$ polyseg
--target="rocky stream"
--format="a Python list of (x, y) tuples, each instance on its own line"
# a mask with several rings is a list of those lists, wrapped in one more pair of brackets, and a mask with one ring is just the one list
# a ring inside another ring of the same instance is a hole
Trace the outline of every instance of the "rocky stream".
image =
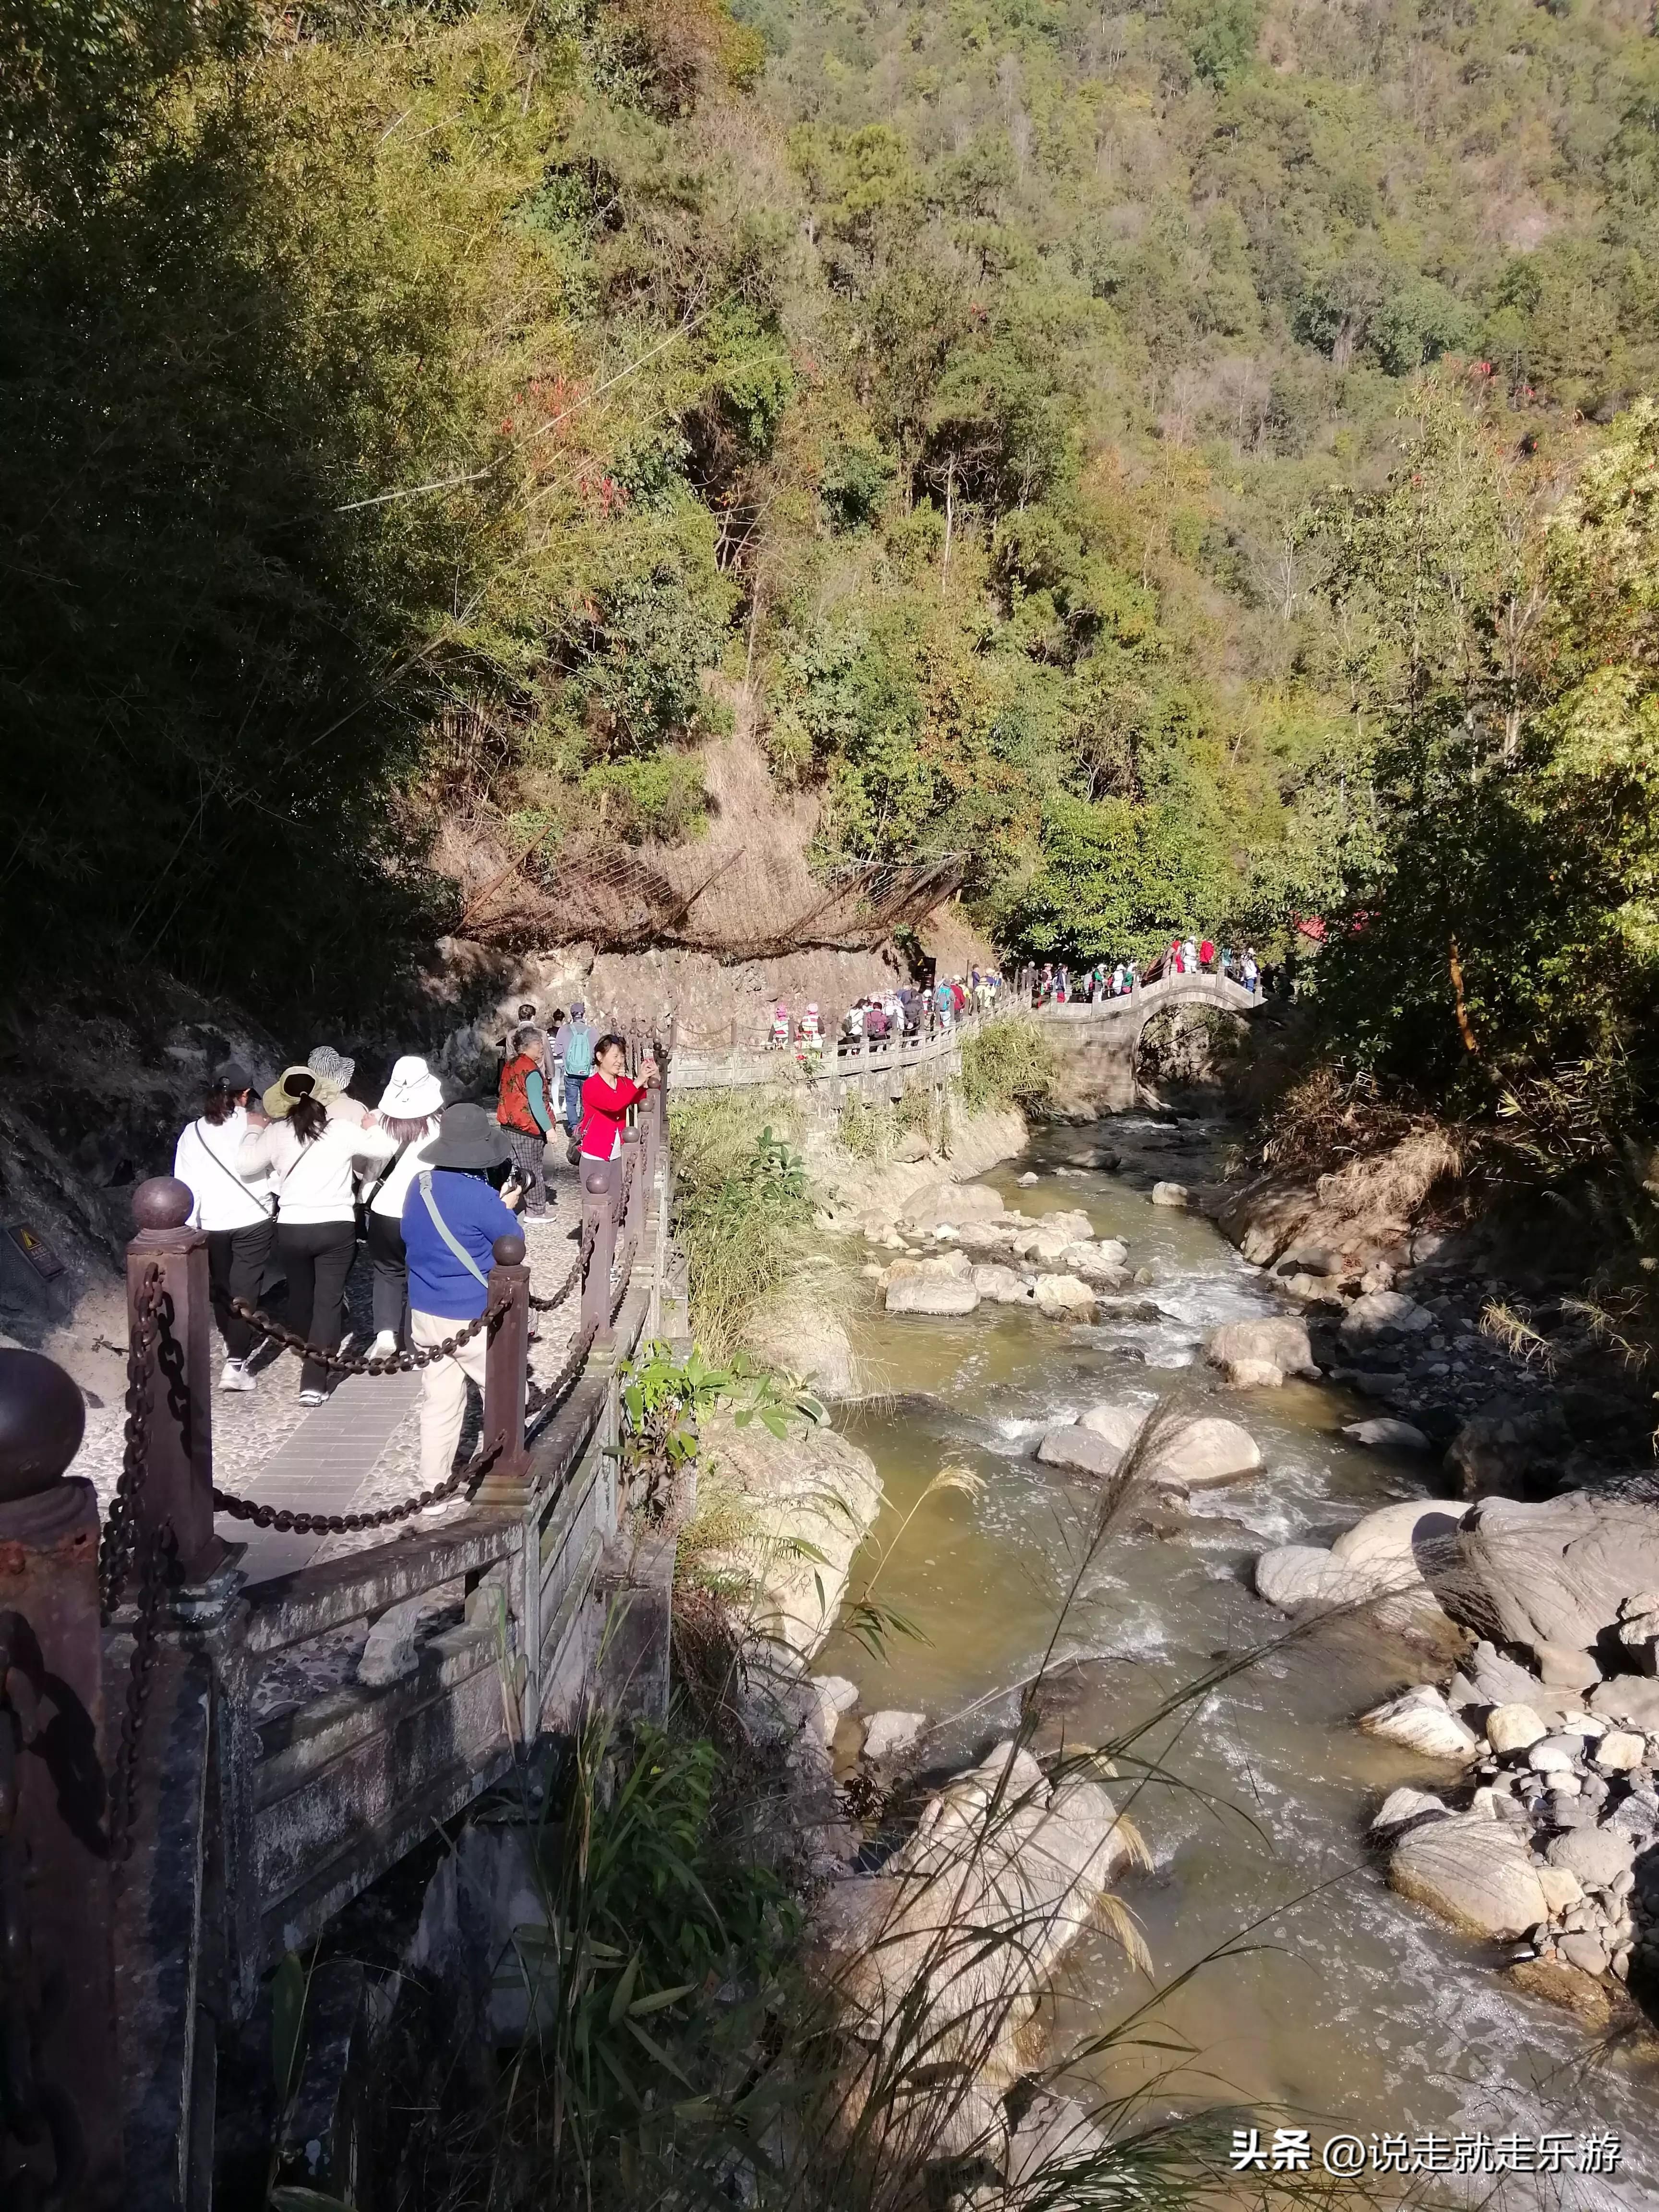
[[(816, 1656), (838, 1773), (908, 1774), (910, 1790), (968, 1769), (1015, 1727), (1031, 1678), (1046, 1668), (1038, 1747), (1114, 1741), (1200, 1676), (1224, 1676), (1139, 1740), (1109, 1787), (1149, 1846), (1151, 1869), (1113, 1873), (1151, 1954), (1151, 1979), (1097, 1928), (1073, 1945), (1054, 2001), (1050, 2049), (1074, 2048), (1160, 1996), (1152, 2016), (1080, 2063), (1092, 2091), (1164, 2104), (1240, 2100), (1312, 2134), (1391, 2141), (1617, 2136), (1616, 2166), (1516, 2185), (1574, 2204), (1659, 2205), (1658, 2059), (1637, 1995), (1659, 1962), (1659, 1878), (1648, 1945), (1647, 1863), (1659, 1873), (1659, 1684), (1651, 1680), (1659, 1599), (1637, 1590), (1655, 1510), (1638, 1505), (1611, 1534), (1605, 1509), (1486, 1503), (1457, 1561), (1455, 1537), (1498, 1448), (1524, 1456), (1551, 1418), (1542, 1394), (1476, 1326), (1480, 1293), (1449, 1277), (1405, 1297), (1379, 1280), (1351, 1284), (1322, 1322), (1231, 1247), (1193, 1197), (1215, 1170), (1218, 1133), (1199, 1123), (1128, 1117), (1048, 1133), (979, 1179), (985, 1195), (926, 1195), (864, 1220), (852, 1256), (866, 1285), (852, 1331), (866, 1389), (835, 1421), (880, 1471), (890, 1531), (945, 1466), (981, 1479), (928, 1494), (881, 1571), (881, 1597), (916, 1627), (874, 1654), (842, 1627)], [(1485, 1638), (1455, 1629), (1436, 1599), (1483, 1546), (1490, 1573)], [(1151, 1418), (1135, 1504), (1091, 1554), (1101, 1487)], [(1458, 2188), (1490, 2192), (1506, 2160), (1481, 2151)], [(1495, 1425), (1468, 1420), (1502, 1387), (1510, 1391)]]

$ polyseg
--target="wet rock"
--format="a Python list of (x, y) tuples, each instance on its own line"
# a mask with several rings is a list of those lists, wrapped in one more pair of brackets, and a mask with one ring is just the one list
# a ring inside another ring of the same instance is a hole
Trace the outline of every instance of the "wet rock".
[(968, 1279), (909, 1275), (890, 1284), (884, 1297), (887, 1313), (924, 1316), (959, 1316), (975, 1312), (980, 1303), (980, 1294), (970, 1275)]
[(1433, 1793), (1402, 1786), (1390, 1792), (1370, 1825), (1372, 1834), (1388, 1834), (1427, 1820), (1450, 1817), (1448, 1807)]
[(1095, 1302), (1093, 1291), (1086, 1282), (1072, 1274), (1040, 1274), (1036, 1280), (1034, 1297), (1038, 1310), (1051, 1318), (1087, 1320), (1092, 1317)]
[(872, 1715), (866, 1724), (862, 1756), (872, 1765), (887, 1765), (915, 1748), (927, 1724), (926, 1713), (885, 1708)]
[(1247, 1363), (1273, 1367), (1282, 1376), (1318, 1376), (1318, 1365), (1307, 1337), (1307, 1322), (1276, 1316), (1265, 1321), (1230, 1321), (1208, 1336), (1202, 1352), (1212, 1365), (1228, 1371), (1228, 1380), (1233, 1381), (1232, 1370)]
[(1149, 1442), (1144, 1471), (1150, 1482), (1171, 1481), (1189, 1488), (1227, 1482), (1256, 1471), (1262, 1464), (1261, 1450), (1247, 1431), (1237, 1423), (1218, 1417), (1201, 1417), (1159, 1425)]
[(1130, 1273), (1121, 1257), (1126, 1248), (1115, 1240), (1104, 1240), (1100, 1243), (1074, 1243), (1063, 1248), (1058, 1256), (1060, 1265), (1094, 1288), (1117, 1289), (1130, 1282)]
[[(1121, 1868), (1141, 1850), (1099, 1783), (1068, 1777), (1052, 1782), (1029, 1753), (1006, 1741), (926, 1804), (913, 1835), (882, 1873), (835, 1884), (821, 1906), (829, 1947), (849, 1962), (839, 1973), (847, 2030), (867, 2048), (885, 2049), (901, 2034), (915, 2039), (920, 2011), (932, 2058), (942, 2067), (968, 2062), (983, 2087), (1008, 2087), (1029, 2064), (1019, 2038), (1066, 1950), (1093, 1923), (1103, 1895)], [(1018, 1929), (1018, 1941), (987, 1942), (985, 1930)]]
[(1616, 2008), (1606, 1985), (1565, 1963), (1531, 1960), (1516, 1961), (1504, 1969), (1506, 1980), (1518, 1991), (1561, 2007), (1594, 2032), (1604, 2032), (1613, 2021)]
[(1481, 1740), (1451, 1711), (1442, 1692), (1431, 1686), (1416, 1686), (1363, 1715), (1357, 1724), (1365, 1733), (1431, 1757), (1467, 1765), (1479, 1753)]
[(1021, 1188), (1030, 1188), (1037, 1184), (1040, 1179), (1036, 1171), (1027, 1170), (1018, 1178), (1018, 1185)]
[(1032, 1286), (1030, 1281), (1010, 1267), (999, 1263), (983, 1263), (974, 1266), (971, 1279), (981, 1299), (998, 1304), (1030, 1304), (1032, 1298)]
[(1345, 1425), (1341, 1433), (1351, 1441), (1371, 1449), (1425, 1453), (1431, 1449), (1429, 1438), (1412, 1423), (1389, 1417), (1372, 1417)]
[(1255, 1563), (1254, 1578), (1256, 1593), (1266, 1601), (1290, 1613), (1362, 1601), (1370, 1595), (1370, 1580), (1364, 1575), (1344, 1570), (1328, 1550), (1315, 1547), (1287, 1545), (1263, 1553)]
[(1483, 1936), (1515, 1939), (1548, 1917), (1547, 1902), (1525, 1840), (1516, 1830), (1504, 1824), (1467, 1814), (1410, 1828), (1395, 1846), (1389, 1869), (1389, 1885), (1403, 1896), (1429, 1907), (1455, 1926)]
[(1041, 1440), (1036, 1455), (1042, 1463), (1107, 1477), (1115, 1474), (1127, 1449), (1079, 1422), (1063, 1425), (1049, 1431)]
[(944, 1222), (959, 1225), (970, 1219), (981, 1220), (1000, 1215), (1006, 1209), (1002, 1194), (989, 1185), (943, 1181), (923, 1188), (908, 1200), (897, 1218), (901, 1226), (928, 1230)]
[(1160, 1181), (1154, 1183), (1151, 1194), (1151, 1202), (1157, 1206), (1176, 1208), (1184, 1208), (1189, 1204), (1189, 1192), (1185, 1185), (1171, 1181)]
[(820, 1723), (826, 1743), (833, 1740), (842, 1715), (855, 1709), (859, 1701), (858, 1686), (847, 1678), (833, 1675), (814, 1675), (809, 1679), (818, 1701)]

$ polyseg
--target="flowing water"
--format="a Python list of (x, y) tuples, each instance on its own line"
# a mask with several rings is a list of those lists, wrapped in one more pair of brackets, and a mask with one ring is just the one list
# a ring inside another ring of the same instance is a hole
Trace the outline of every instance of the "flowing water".
[[(1189, 1516), (1108, 1537), (1061, 1620), (1099, 1495), (1089, 1480), (1039, 1466), (1030, 1455), (1042, 1431), (1105, 1397), (1210, 1394), (1200, 1342), (1221, 1321), (1283, 1309), (1206, 1219), (1149, 1204), (1154, 1174), (1194, 1175), (1194, 1153), (1170, 1154), (1168, 1128), (1126, 1118), (1110, 1126), (1125, 1165), (1109, 1176), (1066, 1167), (1092, 1152), (1100, 1133), (1056, 1133), (987, 1178), (1029, 1215), (1082, 1206), (1099, 1234), (1125, 1238), (1131, 1266), (1151, 1269), (1160, 1320), (1068, 1328), (1024, 1309), (988, 1306), (963, 1319), (886, 1318), (872, 1291), (860, 1346), (887, 1396), (848, 1411), (840, 1425), (876, 1460), (888, 1492), (878, 1546), (943, 1464), (966, 1465), (986, 1480), (981, 1495), (943, 1491), (927, 1499), (880, 1573), (877, 1595), (915, 1622), (927, 1640), (896, 1639), (879, 1660), (838, 1633), (817, 1664), (859, 1681), (864, 1711), (898, 1706), (951, 1721), (929, 1744), (943, 1771), (980, 1753), (1013, 1724), (1019, 1683), (1055, 1650), (1091, 1656), (1066, 1677), (1064, 1727), (1074, 1743), (1113, 1738), (1225, 1654), (1251, 1651), (1285, 1626), (1250, 1591), (1249, 1564), (1262, 1547), (1291, 1540), (1327, 1541), (1374, 1507), (1434, 1490), (1426, 1466), (1350, 1446), (1340, 1427), (1373, 1408), (1325, 1385), (1296, 1384), (1207, 1407), (1241, 1416), (1263, 1448), (1264, 1468), (1248, 1481), (1194, 1496)], [(1624, 2158), (1613, 2180), (1518, 2184), (1583, 2203), (1659, 2206), (1653, 2062), (1601, 2048), (1554, 2008), (1510, 1993), (1492, 1970), (1503, 1953), (1454, 1934), (1388, 1892), (1364, 1830), (1382, 1795), (1400, 1783), (1444, 1788), (1449, 1771), (1361, 1735), (1350, 1723), (1368, 1705), (1433, 1669), (1356, 1621), (1277, 1650), (1154, 1738), (1170, 1778), (1117, 1784), (1156, 1861), (1122, 1886), (1148, 1943), (1158, 1985), (1243, 1936), (1249, 1953), (1209, 1964), (1156, 2007), (1162, 2039), (1183, 2039), (1190, 2057), (1121, 2045), (1089, 2067), (1110, 2094), (1165, 2076), (1172, 2094), (1279, 2107), (1271, 2123), (1309, 2127), (1316, 2148), (1329, 2134), (1618, 2132)], [(1105, 1936), (1092, 1938), (1059, 2001), (1059, 2035), (1078, 2039), (1126, 2018), (1152, 1991)]]

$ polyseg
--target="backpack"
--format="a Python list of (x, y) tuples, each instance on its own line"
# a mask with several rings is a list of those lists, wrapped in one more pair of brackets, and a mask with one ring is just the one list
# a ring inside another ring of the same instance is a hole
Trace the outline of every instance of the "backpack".
[(565, 1073), (568, 1077), (585, 1077), (593, 1073), (593, 1033), (586, 1024), (572, 1025), (568, 1039), (564, 1060)]

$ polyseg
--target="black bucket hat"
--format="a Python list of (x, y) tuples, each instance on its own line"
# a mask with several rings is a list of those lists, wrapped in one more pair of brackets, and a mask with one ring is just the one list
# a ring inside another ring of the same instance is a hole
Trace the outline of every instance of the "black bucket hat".
[(507, 1163), (511, 1154), (505, 1132), (484, 1109), (476, 1104), (462, 1103), (447, 1107), (441, 1114), (438, 1137), (429, 1141), (422, 1155), (424, 1165), (457, 1170), (485, 1170)]

